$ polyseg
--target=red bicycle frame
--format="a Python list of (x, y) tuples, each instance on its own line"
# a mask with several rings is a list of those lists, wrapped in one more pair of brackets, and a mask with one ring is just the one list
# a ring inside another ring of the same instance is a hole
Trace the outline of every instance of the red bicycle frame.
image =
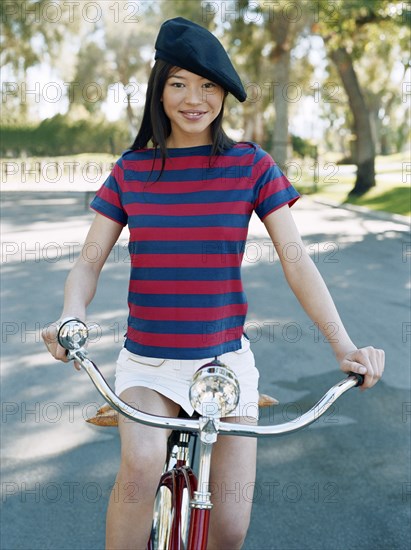
[(206, 550), (207, 546), (208, 538), (208, 531), (209, 525), (210, 509), (198, 509), (194, 508), (191, 515), (189, 537), (188, 543), (187, 550)]
[[(166, 488), (170, 494), (170, 510), (172, 517), (167, 536), (167, 549), (163, 548), (160, 550), (206, 550), (207, 546), (211, 506), (210, 492), (207, 491), (209, 479), (212, 446), (216, 439), (218, 427), (214, 421), (206, 421), (200, 433), (201, 441), (199, 465), (199, 482), (187, 462), (187, 453), (179, 449), (179, 457), (175, 465), (163, 474), (160, 480), (157, 492), (157, 497), (162, 498), (161, 489)], [(191, 508), (187, 546), (184, 545), (182, 529), (183, 490), (188, 490)], [(156, 550), (157, 534), (153, 529), (146, 550)], [(184, 433), (180, 437), (180, 444), (187, 448), (189, 435)]]
[[(168, 549), (181, 550), (185, 548), (183, 539), (182, 526), (182, 515), (184, 490), (187, 489), (191, 500), (197, 487), (197, 480), (192, 469), (184, 464), (177, 463), (175, 467), (163, 474), (159, 482), (158, 493), (165, 487), (170, 493), (171, 497), (171, 508), (173, 516), (170, 528), (169, 536)], [(156, 550), (153, 538), (153, 532), (147, 546), (147, 550)], [(202, 550), (203, 546), (197, 548)], [(192, 516), (190, 521), (193, 521)]]

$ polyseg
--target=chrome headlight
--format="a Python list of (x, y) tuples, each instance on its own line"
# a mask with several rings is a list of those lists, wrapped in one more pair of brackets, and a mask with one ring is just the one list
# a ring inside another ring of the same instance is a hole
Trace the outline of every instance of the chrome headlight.
[(189, 392), (190, 401), (193, 408), (197, 412), (202, 416), (218, 418), (219, 417), (224, 417), (236, 408), (239, 398), (239, 384), (236, 376), (234, 372), (219, 361), (215, 360), (205, 365), (198, 370), (193, 377)]

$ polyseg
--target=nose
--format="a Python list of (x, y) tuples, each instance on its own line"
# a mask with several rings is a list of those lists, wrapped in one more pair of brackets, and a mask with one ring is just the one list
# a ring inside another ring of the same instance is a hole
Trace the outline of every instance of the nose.
[(188, 87), (187, 90), (185, 101), (187, 104), (194, 105), (199, 105), (204, 102), (205, 98), (204, 97), (204, 90), (200, 87), (201, 88), (195, 87)]

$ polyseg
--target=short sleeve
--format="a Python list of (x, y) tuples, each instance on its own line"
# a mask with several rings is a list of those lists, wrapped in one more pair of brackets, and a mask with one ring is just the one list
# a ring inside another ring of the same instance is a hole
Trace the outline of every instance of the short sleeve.
[(254, 190), (254, 207), (255, 211), (261, 220), (274, 211), (287, 204), (291, 206), (297, 201), (300, 195), (274, 161), (271, 156), (260, 148), (257, 148), (255, 163), (253, 168)]
[(127, 224), (128, 217), (126, 212), (123, 207), (122, 202), (121, 182), (123, 181), (123, 174), (121, 158), (114, 166), (110, 174), (101, 187), (92, 201), (90, 207), (97, 212), (124, 226)]

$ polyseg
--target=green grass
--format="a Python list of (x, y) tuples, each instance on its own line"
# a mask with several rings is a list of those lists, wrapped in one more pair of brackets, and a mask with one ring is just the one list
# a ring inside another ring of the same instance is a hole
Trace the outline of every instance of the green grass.
[(398, 186), (379, 193), (373, 190), (361, 197), (349, 200), (350, 203), (356, 205), (365, 206), (371, 209), (376, 210), (400, 214), (408, 217), (411, 213), (411, 196), (409, 187)]
[[(389, 156), (376, 158), (376, 186), (360, 197), (348, 197), (349, 193), (354, 186), (356, 166), (336, 166), (338, 171), (329, 170), (318, 178), (317, 190), (315, 190), (312, 178), (312, 172), (303, 181), (301, 186), (297, 186), (301, 192), (309, 194), (320, 199), (328, 200), (342, 204), (348, 203), (369, 208), (373, 210), (389, 212), (406, 216), (411, 216), (411, 209), (410, 162), (405, 154), (397, 154)], [(320, 161), (320, 166), (324, 167), (329, 160)], [(330, 183), (331, 179), (336, 180)]]

